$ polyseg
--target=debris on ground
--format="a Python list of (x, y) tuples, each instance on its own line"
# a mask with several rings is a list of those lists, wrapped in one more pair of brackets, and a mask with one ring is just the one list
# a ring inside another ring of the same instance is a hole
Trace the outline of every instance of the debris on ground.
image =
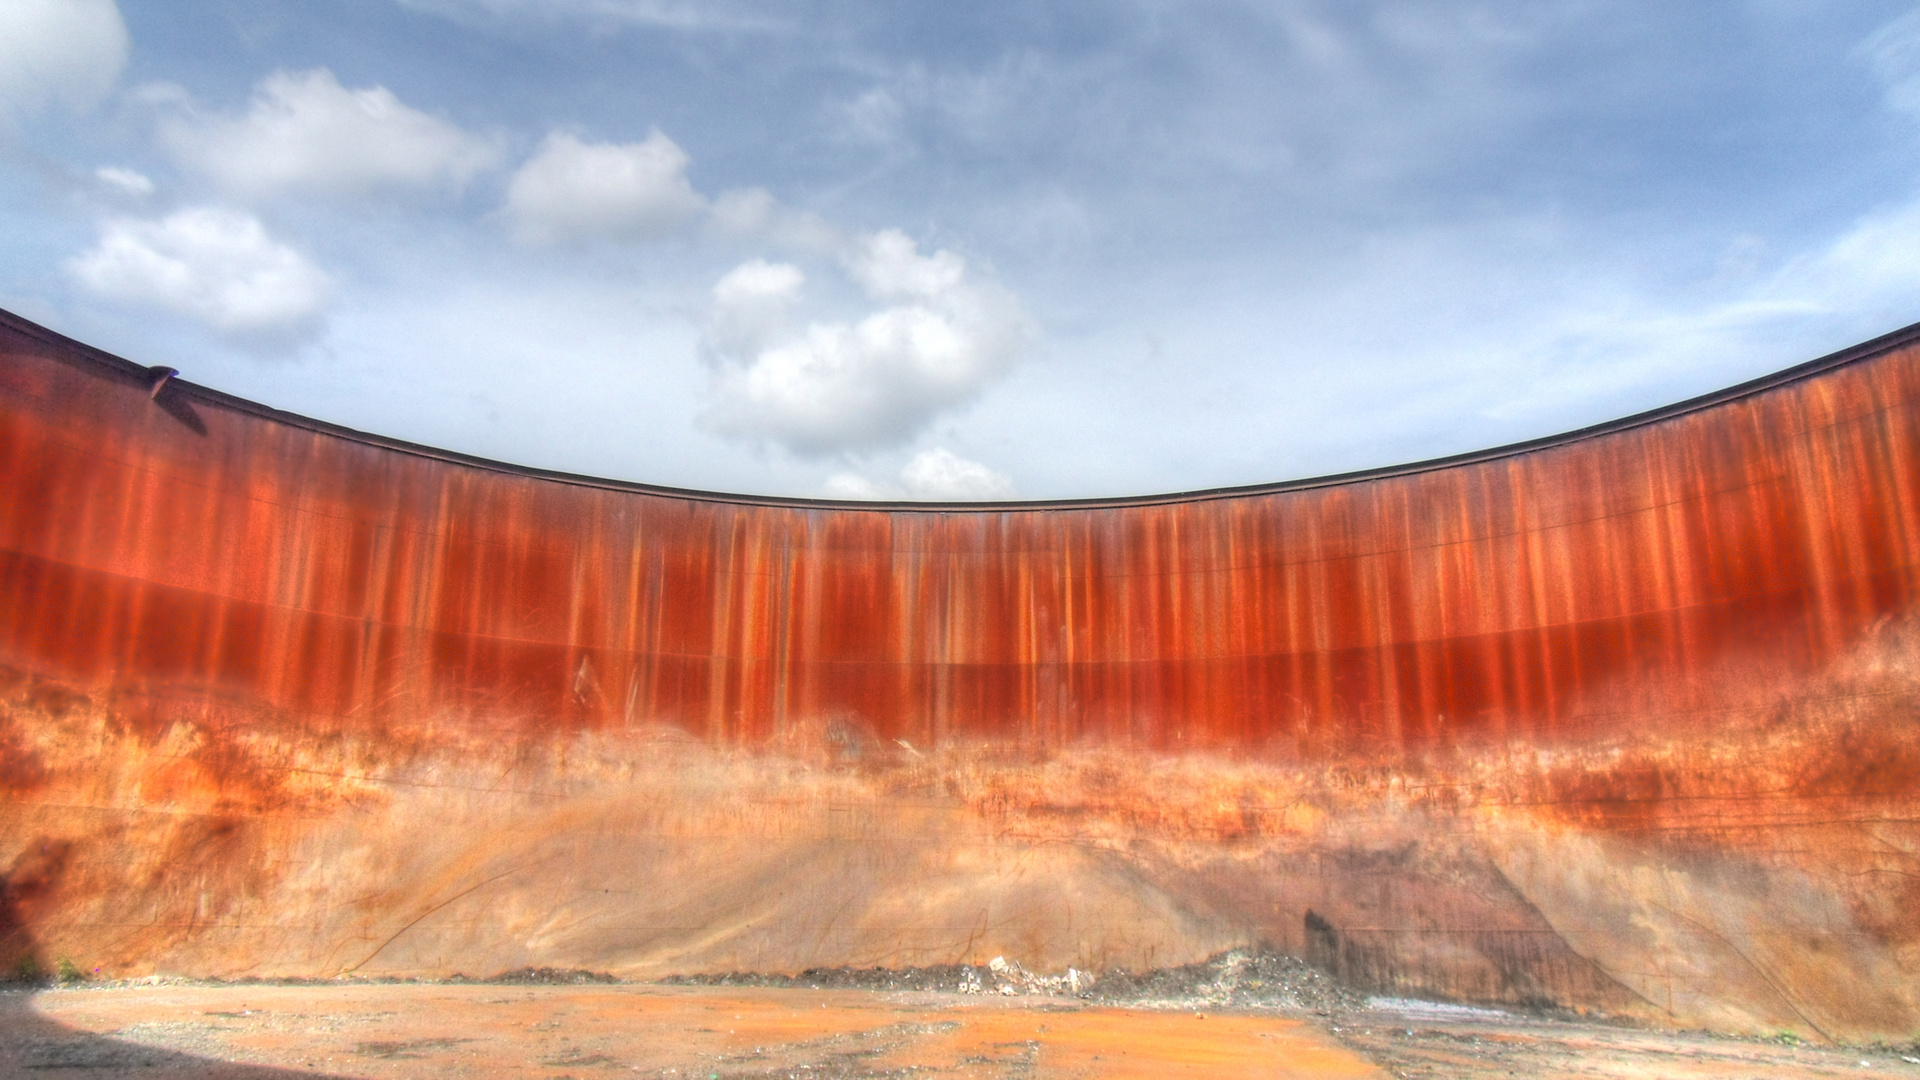
[(1103, 1003), (1162, 1008), (1188, 1008), (1207, 1006), (1218, 1008), (1269, 1008), (1319, 1013), (1340, 1012), (1367, 1007), (1367, 997), (1337, 982), (1332, 976), (1300, 959), (1265, 948), (1241, 948), (1217, 954), (1202, 962), (1135, 974), (1123, 971), (1105, 972), (1084, 996)]
[(1367, 998), (1338, 984), (1331, 976), (1299, 959), (1267, 948), (1228, 950), (1199, 963), (1135, 973), (1118, 970), (1095, 974), (1071, 967), (1059, 974), (1039, 974), (1002, 955), (983, 965), (945, 965), (899, 968), (818, 968), (793, 975), (751, 972), (675, 975), (658, 981), (671, 985), (929, 991), (968, 994), (1075, 997), (1099, 1003), (1171, 1008), (1213, 1007), (1270, 1008), (1322, 1012), (1365, 1008)]
[(585, 969), (568, 969), (549, 967), (525, 967), (503, 972), (485, 980), (460, 980), (465, 981), (481, 981), (492, 984), (521, 985), (561, 985), (614, 984), (622, 981), (610, 973), (593, 971)]
[(1001, 955), (980, 966), (956, 964), (899, 968), (813, 968), (794, 975), (742, 972), (718, 974), (672, 975), (658, 981), (670, 985), (778, 987), (783, 988), (923, 991), (971, 994), (1081, 996), (1096, 983), (1093, 975), (1071, 968), (1059, 975), (1042, 975), (1030, 971)]
[(975, 969), (964, 965), (937, 965), (927, 967), (913, 966), (902, 968), (858, 968), (848, 967), (808, 969), (797, 974), (753, 972), (707, 973), (670, 975), (656, 981), (664, 985), (911, 991), (964, 992), (961, 987), (970, 980), (979, 982)]

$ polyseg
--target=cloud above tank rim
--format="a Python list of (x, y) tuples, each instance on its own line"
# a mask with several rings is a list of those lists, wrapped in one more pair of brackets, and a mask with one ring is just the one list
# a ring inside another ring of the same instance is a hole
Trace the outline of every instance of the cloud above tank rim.
[[(1751, 243), (1730, 245), (1728, 287), (1710, 291), (1668, 290), (1650, 279), (1634, 280), (1631, 267), (1613, 274), (1607, 266), (1574, 267), (1591, 307), (1556, 305), (1547, 291), (1518, 294), (1527, 298), (1514, 304), (1528, 309), (1505, 341), (1442, 326), (1428, 338), (1436, 344), (1402, 365), (1387, 366), (1372, 376), (1379, 381), (1408, 380), (1416, 388), (1432, 387), (1429, 401), (1366, 402), (1368, 410), (1335, 420), (1358, 395), (1328, 397), (1318, 409), (1294, 410), (1293, 403), (1323, 395), (1333, 382), (1306, 368), (1343, 355), (1339, 327), (1327, 328), (1341, 318), (1351, 323), (1375, 314), (1341, 291), (1337, 268), (1324, 281), (1312, 281), (1297, 296), (1277, 296), (1267, 326), (1285, 330), (1287, 351), (1300, 356), (1297, 387), (1277, 396), (1247, 364), (1230, 373), (1239, 381), (1229, 392), (1214, 396), (1224, 401), (1214, 426), (1238, 430), (1292, 428), (1303, 433), (1296, 442), (1356, 438), (1386, 418), (1389, 427), (1417, 429), (1441, 407), (1472, 419), (1508, 423), (1525, 416), (1569, 415), (1575, 423), (1588, 417), (1567, 403), (1588, 398), (1604, 402), (1625, 397), (1635, 385), (1663, 384), (1659, 370), (1712, 362), (1714, 357), (1750, 349), (1796, 319), (1844, 319), (1848, 311), (1858, 311), (1857, 292), (1897, 298), (1908, 278), (1907, 260), (1899, 253), (1904, 218), (1900, 199), (1884, 199), (1868, 207), (1848, 227), (1829, 229), (1823, 236), (1789, 243), (1757, 229)], [(956, 443), (949, 432), (938, 439), (968, 453), (993, 445), (992, 460), (1019, 463), (1022, 488), (1043, 490), (1140, 490), (1140, 486), (1196, 486), (1182, 477), (1170, 482), (1128, 480), (1128, 476), (1157, 477), (1137, 447), (1154, 447), (1163, 456), (1176, 456), (1184, 451), (1158, 429), (1162, 417), (1189, 424), (1196, 395), (1188, 389), (1221, 379), (1206, 366), (1203, 354), (1256, 354), (1265, 343), (1251, 333), (1236, 337), (1205, 326), (1206, 334), (1192, 328), (1211, 320), (1230, 330), (1235, 299), (1255, 294), (1252, 288), (1237, 296), (1235, 278), (1258, 284), (1260, 268), (1236, 264), (1221, 274), (1228, 298), (1195, 310), (1187, 326), (1126, 327), (1135, 339), (1101, 338), (1094, 347), (1071, 343), (1064, 347), (1057, 336), (1043, 346), (1046, 363), (1018, 364), (980, 395), (945, 416), (957, 418), (966, 430)], [(694, 330), (707, 327), (710, 298), (701, 287), (716, 282), (731, 268), (756, 260), (800, 268), (808, 301), (813, 305), (793, 315), (794, 327), (814, 324), (857, 326), (867, 316), (890, 305), (875, 300), (851, 277), (842, 253), (848, 244), (885, 229), (889, 217), (862, 219), (840, 203), (809, 201), (807, 189), (774, 182), (796, 204), (830, 208), (844, 226), (827, 225), (816, 232), (808, 250), (794, 240), (775, 238), (772, 218), (783, 215), (790, 227), (803, 213), (787, 209), (786, 202), (751, 186), (756, 181), (783, 181), (777, 174), (728, 173), (707, 139), (683, 118), (652, 116), (646, 120), (661, 131), (671, 131), (704, 166), (697, 178), (718, 178), (693, 190), (708, 203), (703, 211), (665, 229), (640, 229), (611, 245), (614, 254), (570, 250), (586, 246), (576, 241), (534, 246), (528, 258), (576, 275), (637, 264), (624, 253), (658, 244), (665, 260), (687, 282), (678, 296), (660, 292), (644, 301)], [(926, 63), (916, 76), (913, 57), (861, 69), (861, 76), (836, 89), (818, 105), (822, 135), (844, 152), (906, 158), (926, 146), (926, 127), (937, 119), (971, 139), (971, 147), (991, 144), (1011, 104), (1039, 116), (1047, 111), (1036, 106), (1061, 85), (1087, 72), (1049, 70), (1045, 63), (1009, 63), (1003, 70), (979, 64), (975, 79), (967, 77), (966, 63)], [(366, 281), (378, 276), (356, 274), (362, 267), (342, 262), (343, 253), (350, 260), (358, 256), (322, 232), (330, 223), (322, 214), (358, 213), (358, 208), (310, 212), (296, 200), (319, 195), (238, 196), (204, 189), (186, 190), (163, 166), (132, 156), (100, 156), (114, 167), (147, 176), (156, 189), (143, 195), (93, 173), (97, 194), (119, 200), (105, 214), (150, 214), (155, 223), (186, 207), (225, 206), (253, 214), (272, 240), (299, 252), (336, 278), (333, 311), (351, 312)], [(407, 214), (461, 222), (462, 227), (485, 223), (497, 237), (508, 237), (499, 196), (542, 132), (571, 132), (582, 143), (628, 146), (641, 141), (650, 129), (642, 124), (634, 129), (597, 123), (594, 117), (555, 117), (569, 125), (553, 128), (545, 120), (499, 129), (518, 133), (505, 137), (503, 155), (492, 171), (480, 171), (469, 180), (467, 195), (447, 198), (450, 188), (382, 187), (408, 196), (391, 202)], [(575, 28), (566, 32), (703, 36), (715, 25), (678, 25), (667, 6), (573, 3), (556, 13), (505, 0), (414, 5), (467, 11), (462, 18), (500, 21), (494, 29), (526, 29), (537, 21), (557, 36), (563, 23)], [(1132, 354), (1143, 353), (1155, 364), (1191, 370), (1164, 379), (1166, 394), (1135, 415), (1131, 428), (1103, 450), (1088, 429), (1071, 426), (1103, 408), (1099, 401), (1082, 407), (1059, 409), (1063, 391), (1097, 391), (1110, 370), (1115, 383), (1126, 383), (1142, 365)], [(1486, 280), (1502, 288), (1498, 258), (1484, 258), (1460, 245), (1452, 252), (1453, 263), (1441, 268), (1436, 257), (1431, 268), (1416, 273), (1389, 272), (1378, 280), (1406, 283), (1416, 295), (1372, 321), (1386, 325), (1387, 333), (1360, 326), (1390, 348), (1395, 321), (1409, 327), (1424, 317), (1422, 303), (1434, 311), (1444, 306), (1434, 281)], [(965, 251), (970, 275), (990, 263), (1008, 265), (1005, 234), (978, 228), (971, 234), (932, 217), (912, 230), (921, 252)], [(1099, 241), (1112, 232), (1111, 213), (1084, 192), (1062, 185), (1053, 204), (1024, 210), (1049, 228), (1062, 228), (1061, 219), (1080, 231), (1067, 239)], [(1366, 65), (1365, 51), (1354, 47), (1353, 35), (1324, 34), (1313, 39), (1311, 23), (1327, 12), (1302, 4), (1288, 19), (1288, 30), (1312, 46), (1300, 55), (1318, 65), (1317, 71), (1354, 71)], [(736, 435), (727, 441), (692, 427), (690, 418), (713, 393), (712, 386), (696, 387), (684, 410), (690, 415), (687, 434), (700, 435), (701, 454), (735, 453), (739, 460), (779, 464), (794, 456), (783, 444), (765, 436)], [(1283, 442), (1273, 442), (1279, 449), (1252, 469), (1224, 476), (1201, 472), (1196, 481), (1229, 484), (1278, 475), (1311, 475), (1339, 470), (1342, 463), (1296, 458)], [(1863, 42), (1853, 61), (1861, 71), (1884, 80), (1888, 114), (1900, 114), (1898, 86), (1910, 76), (1897, 61), (1902, 47), (1882, 47), (1898, 36), (1892, 30), (1874, 48)], [(811, 450), (805, 467), (824, 471), (852, 464), (891, 477), (892, 469), (871, 465), (926, 444), (926, 430), (914, 441), (881, 455), (865, 448)], [(1057, 449), (1007, 454), (1010, 418), (1042, 416), (1044, 423), (1063, 425)], [(1085, 337), (1084, 328), (1070, 325), (1078, 311), (1062, 319), (1059, 297), (1044, 297), (1018, 267), (1006, 279), (1018, 282), (1023, 300), (1043, 317), (1055, 335), (1067, 323), (1067, 332)], [(1408, 4), (1393, 29), (1402, 41), (1424, 34), (1459, 37), (1460, 26), (1433, 26), (1434, 5)], [(1069, 351), (1105, 350), (1101, 364), (1083, 366), (1084, 386), (1035, 381), (1058, 369)], [(1302, 142), (1268, 142), (1294, 155), (1285, 161), (1237, 160), (1233, 166), (1257, 175), (1266, 166), (1313, 166), (1310, 156), (1301, 156)], [(444, 117), (438, 110), (446, 103), (422, 92), (418, 81), (395, 96), (417, 111)], [(380, 86), (383, 80), (363, 66), (336, 65), (344, 89)], [(359, 346), (333, 332), (352, 322), (330, 320), (311, 356)], [(1343, 109), (1358, 110), (1357, 116), (1386, 115), (1379, 106), (1349, 84), (1346, 96), (1334, 95)], [(1150, 144), (1128, 163), (1146, 173), (1192, 160), (1155, 154)], [(1074, 480), (1075, 457), (1131, 462)], [(1465, 380), (1450, 388), (1437, 375), (1444, 368), (1478, 367), (1478, 392)], [(1277, 408), (1270, 418), (1235, 410), (1237, 396), (1243, 400), (1267, 399)], [(245, 94), (199, 91), (208, 101), (238, 101), (224, 115), (245, 116)], [(588, 466), (590, 471), (649, 475), (658, 471), (650, 461), (634, 466)], [(1392, 461), (1431, 456), (1419, 443), (1391, 445)], [(1792, 360), (1823, 350), (1777, 346), (1773, 354)], [(472, 119), (477, 114), (461, 109), (463, 130), (482, 131), (484, 122)], [(1509, 35), (1486, 48), (1511, 50), (1523, 38)], [(735, 48), (708, 35), (699, 48)], [(485, 237), (467, 247), (491, 260), (495, 250), (481, 248)], [(287, 70), (305, 71), (324, 56), (309, 58)], [(1380, 133), (1360, 123), (1354, 131), (1373, 140)], [(817, 489), (818, 475), (797, 484), (800, 490)], [(1366, 189), (1377, 177), (1355, 176), (1356, 187)], [(1476, 309), (1455, 320), (1461, 324), (1486, 314)], [(1544, 430), (1563, 430), (1573, 424), (1544, 421)], [(970, 235), (993, 235), (992, 243), (969, 243)], [(693, 363), (696, 383), (712, 367)], [(1531, 210), (1518, 206), (1508, 220), (1519, 221)], [(1508, 429), (1496, 428), (1485, 441), (1498, 442)], [(916, 221), (912, 216), (887, 211), (892, 221)], [(1382, 230), (1380, 243), (1398, 239), (1394, 230)], [(816, 35), (808, 47), (835, 44)], [(1391, 174), (1392, 155), (1376, 159)], [(557, 293), (568, 278), (554, 278), (552, 291)], [(1099, 137), (1102, 125), (1079, 125)], [(641, 30), (607, 30), (614, 22)], [(698, 341), (690, 345), (688, 356), (700, 356)], [(1537, 267), (1545, 274), (1563, 271), (1556, 266)], [(1117, 294), (1117, 308), (1135, 298)], [(1119, 134), (1138, 134), (1140, 129), (1113, 128)], [(1418, 84), (1424, 75), (1415, 69), (1408, 78)], [(1063, 124), (1075, 115), (1071, 110), (1060, 112)], [(419, 290), (412, 294), (433, 303), (433, 297)], [(1686, 394), (1661, 392), (1664, 401)], [(1491, 21), (1497, 25), (1505, 15), (1494, 11)], [(1256, 296), (1255, 303), (1269, 304), (1268, 296)], [(1471, 237), (1463, 228), (1453, 240)]]
[(551, 131), (533, 154), (511, 174), (499, 214), (517, 240), (534, 245), (653, 239), (690, 222), (709, 208), (708, 200), (694, 189), (686, 174), (691, 157), (656, 127), (643, 141), (623, 144), (585, 141), (568, 131)]
[(139, 98), (159, 109), (157, 138), (181, 168), (209, 181), (228, 197), (255, 199), (289, 193), (335, 197), (361, 196), (382, 190), (459, 190), (477, 175), (494, 167), (504, 154), (500, 139), (470, 133), (445, 119), (408, 106), (383, 85), (345, 88), (328, 68), (322, 67), (304, 71), (276, 70), (257, 82), (244, 113), (209, 112), (199, 108), (185, 91), (165, 83), (140, 87)]
[(315, 333), (334, 286), (331, 278), (301, 253), (271, 236), (257, 216), (217, 205), (180, 209), (157, 220), (111, 217), (102, 223), (97, 244), (66, 262), (65, 271), (100, 297), (191, 317), (232, 339), (282, 346)]
[(832, 474), (821, 487), (821, 493), (826, 499), (844, 501), (902, 501), (948, 503), (977, 502), (1010, 502), (1019, 499), (1012, 477), (937, 445), (912, 455), (893, 478), (874, 479), (865, 472), (845, 471)]
[(800, 456), (820, 458), (904, 446), (926, 430), (935, 418), (969, 404), (1006, 373), (1038, 331), (1012, 294), (992, 281), (971, 279), (965, 259), (943, 248), (925, 256), (903, 231), (889, 229), (851, 240), (839, 256), (838, 270), (860, 286), (872, 308), (856, 319), (794, 319), (808, 278), (797, 265), (751, 260), (730, 271), (714, 287), (702, 350), (711, 370), (710, 400), (698, 423), (724, 437), (779, 446)]
[[(496, 209), (470, 218), (452, 203), (438, 211), (465, 227), (495, 225), (523, 249), (644, 249), (672, 237), (713, 257), (744, 247), (808, 263), (814, 276), (857, 285), (871, 307), (835, 318), (800, 293), (808, 275), (790, 262), (791, 287), (774, 302), (783, 318), (742, 339), (737, 276), (766, 261), (760, 255), (721, 275), (711, 302), (693, 316), (707, 332), (698, 352), (710, 374), (697, 425), (724, 440), (813, 459), (906, 446), (935, 419), (967, 405), (1009, 369), (1038, 329), (1010, 292), (943, 247), (925, 256), (903, 231), (850, 232), (815, 214), (791, 209), (762, 187), (731, 188), (710, 197), (692, 185), (689, 154), (657, 127), (639, 141), (597, 141), (570, 129), (553, 129), (504, 174)], [(505, 164), (505, 135), (481, 137), (405, 102), (381, 84), (348, 87), (325, 67), (272, 72), (255, 83), (244, 110), (206, 109), (171, 83), (143, 84), (130, 97), (155, 112), (155, 140), (182, 174), (211, 184), (218, 198), (143, 220), (112, 212), (102, 218), (97, 245), (68, 261), (69, 276), (96, 297), (191, 319), (232, 340), (272, 341), (279, 352), (316, 340), (325, 327), (324, 310), (346, 292), (292, 237), (269, 236), (254, 207), (349, 203), (391, 191), (456, 193)], [(146, 201), (159, 185), (138, 170), (108, 165), (94, 170), (94, 180), (122, 201)]]

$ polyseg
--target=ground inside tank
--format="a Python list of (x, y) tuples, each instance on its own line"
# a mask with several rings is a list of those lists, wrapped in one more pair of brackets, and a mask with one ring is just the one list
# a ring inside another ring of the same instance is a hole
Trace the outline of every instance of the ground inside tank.
[(474, 1077), (478, 1076), (724, 1078), (1150, 1078), (1180, 1076), (1437, 1078), (1546, 1075), (1621, 1078), (1920, 1077), (1920, 1046), (1848, 1046), (1659, 1029), (1600, 1018), (1536, 1014), (1352, 994), (1303, 965), (1256, 958), (1173, 972), (1073, 990), (1074, 977), (1031, 976), (1016, 965), (895, 972), (815, 972), (799, 978), (740, 976), (676, 983), (621, 983), (579, 972), (523, 971), (483, 981), (393, 982), (363, 980), (217, 983), (154, 979), (0, 991), (0, 1076), (184, 1076), (255, 1080), (283, 1077)]

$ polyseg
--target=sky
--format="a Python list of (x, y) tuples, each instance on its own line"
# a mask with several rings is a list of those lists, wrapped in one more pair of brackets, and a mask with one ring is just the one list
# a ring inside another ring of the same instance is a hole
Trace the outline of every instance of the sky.
[(1500, 445), (1628, 415), (1752, 378), (1920, 321), (1920, 9), (1907, 3), (1741, 0), (1672, 6), (1613, 0), (1343, 0), (904, 3), (858, 0), (0, 0), (0, 306), (93, 345), (269, 405), (370, 432), (536, 467), (677, 487), (804, 497), (951, 500), (1047, 499), (1197, 490), (1351, 471)]

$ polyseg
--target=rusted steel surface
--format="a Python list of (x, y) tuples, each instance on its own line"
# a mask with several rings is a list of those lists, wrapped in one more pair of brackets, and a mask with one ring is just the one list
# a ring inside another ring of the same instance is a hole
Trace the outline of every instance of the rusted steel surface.
[[(1920, 1023), (1913, 814), (1920, 764), (1907, 705), (1920, 560), (1920, 333), (1906, 331), (1765, 386), (1564, 440), (1376, 475), (1183, 497), (981, 507), (880, 507), (689, 493), (534, 473), (344, 432), (158, 375), (8, 317), (0, 331), (0, 659), (14, 674), (0, 746), (16, 939), (112, 922), (96, 896), (123, 886), (104, 855), (83, 875), (68, 850), (120, 851), (51, 806), (230, 817), (258, 844), (276, 813), (329, 819), (375, 778), (479, 776), (503, 761), (570, 793), (687, 753), (665, 788), (694, 771), (809, 807), (802, 825), (680, 824), (677, 838), (733, 837), (744, 860), (768, 836), (966, 845), (1051, 844), (1111, 854), (1147, 837), (1182, 848), (1139, 871), (1176, 906), (1203, 895), (1208, 909), (1109, 934), (1061, 928), (1044, 898), (1024, 901), (1027, 956), (1179, 962), (1212, 947), (1262, 937), (1380, 988), (1647, 1011), (1708, 1023), (1875, 1031)], [(901, 959), (899, 919), (834, 951), (787, 950), (763, 923), (751, 950), (653, 953), (633, 971)], [(1756, 947), (1671, 896), (1681, 870), (1718, 918), (1760, 928), (1770, 895), (1805, 887), (1802, 936)], [(181, 934), (117, 947), (116, 963), (219, 966)], [(216, 908), (291, 879), (228, 869), (199, 895)], [(435, 971), (480, 948), (473, 931), (400, 966)], [(664, 825), (614, 810), (590, 835), (658, 838)], [(1689, 933), (1725, 942), (1728, 970), (1684, 958)], [(649, 866), (723, 873), (665, 841)], [(735, 776), (746, 761), (805, 763), (805, 777)], [(1870, 976), (1888, 989), (1852, 1003), (1830, 987)], [(570, 765), (581, 740), (640, 749)], [(320, 943), (295, 967), (350, 968)], [(1676, 930), (1644, 930), (1660, 889)], [(1796, 975), (1824, 933), (1842, 950)], [(884, 850), (860, 871), (895, 888)], [(1722, 887), (1754, 865), (1767, 888)], [(915, 874), (973, 880), (946, 862)]]
[(1603, 701), (1626, 680), (1657, 688), (1662, 719), (1716, 703), (1698, 673), (1731, 652), (1811, 669), (1875, 621), (1913, 604), (1920, 539), (1920, 363), (1906, 351), (1670, 422), (1482, 464), (1328, 488), (1139, 507), (917, 511), (730, 503), (556, 483), (403, 454), (227, 407), (175, 382), (172, 412), (111, 371), (45, 362), (17, 335), (9, 345), (4, 458), (5, 650), (67, 678), (209, 686), (269, 709), (347, 717), (376, 725), (450, 713), (575, 729), (661, 718), (714, 741), (756, 743), (813, 718), (834, 717), (922, 746), (975, 738), (1050, 746), (1116, 742), (1149, 747), (1415, 743), (1492, 731), (1552, 738), (1609, 722)]

